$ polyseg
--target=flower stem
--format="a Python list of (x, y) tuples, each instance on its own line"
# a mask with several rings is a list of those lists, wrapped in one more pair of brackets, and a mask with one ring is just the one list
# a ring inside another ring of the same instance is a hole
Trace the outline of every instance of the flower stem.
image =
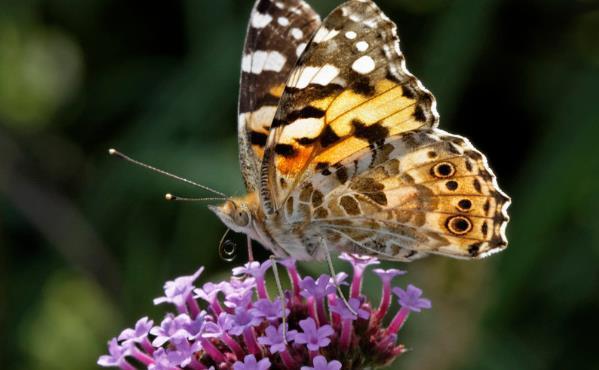
[(122, 361), (119, 366), (122, 370), (136, 370), (136, 368), (128, 362), (126, 361)]
[(298, 299), (300, 299), (300, 290), (301, 292), (300, 285), (300, 278), (297, 270), (293, 265), (292, 267), (288, 267), (288, 274), (290, 278), (293, 288), (294, 296)]
[(188, 366), (193, 370), (202, 370), (207, 369), (207, 367), (196, 359), (194, 355), (193, 357), (190, 364)]
[(216, 362), (225, 362), (225, 357), (223, 353), (209, 340), (205, 338), (201, 338), (201, 343), (203, 348), (210, 357)]
[(265, 281), (263, 277), (256, 277), (256, 286), (258, 297), (262, 299), (269, 299), (267, 290), (266, 289)]
[(132, 346), (132, 348), (131, 353), (134, 358), (143, 364), (147, 366), (154, 364), (154, 359), (145, 353), (139, 350), (136, 346)]
[(353, 324), (351, 319), (345, 319), (342, 323), (342, 330), (340, 340), (340, 346), (342, 351), (345, 351), (349, 349), (351, 341), (352, 330), (353, 328)]
[(223, 333), (222, 335), (222, 339), (225, 344), (233, 351), (238, 359), (242, 360), (244, 357), (244, 352), (241, 346), (227, 333)]
[(295, 361), (288, 351), (283, 351), (279, 353), (282, 360), (282, 361), (286, 368), (291, 369), (297, 368), (298, 366), (297, 362)]
[(316, 308), (318, 319), (319, 326), (325, 325), (328, 322), (326, 313), (325, 311), (324, 298), (323, 298), (316, 301)]
[(387, 329), (387, 333), (390, 334), (394, 334), (398, 332), (401, 328), (407, 319), (409, 315), (410, 311), (408, 308), (402, 307), (396, 315)]
[[(341, 321), (341, 317), (338, 313), (334, 312), (330, 312), (331, 318), (331, 322), (334, 327), (339, 326), (339, 325)], [(336, 305), (337, 297), (335, 294), (329, 294), (328, 297), (329, 307)]]
[(307, 301), (307, 305), (310, 317), (311, 317), (316, 321), (318, 321), (318, 318), (315, 307), (315, 301), (313, 297), (309, 297), (305, 300)]
[(189, 310), (189, 315), (190, 315), (192, 319), (196, 319), (200, 312), (200, 310), (199, 306), (197, 302), (192, 296), (191, 294), (190, 294), (187, 299), (186, 303)]
[(357, 298), (360, 296), (362, 283), (362, 277), (364, 270), (364, 269), (356, 266), (354, 269), (354, 275), (352, 280), (350, 297), (353, 298)]
[(391, 297), (391, 286), (390, 281), (385, 280), (383, 283), (383, 290), (382, 294), (381, 301), (375, 315), (375, 320), (379, 321), (383, 319), (386, 314), (388, 309), (390, 305)]
[(215, 298), (210, 304), (210, 307), (215, 317), (218, 317), (223, 311), (223, 309), (219, 301)]
[(153, 354), (155, 350), (151, 343), (147, 337), (145, 337), (141, 344), (144, 350), (150, 355), (152, 355)]
[(251, 327), (247, 327), (249, 328), (244, 329), (243, 334), (244, 340), (248, 348), (249, 352), (255, 355), (260, 353), (260, 348), (257, 342), (254, 331)]

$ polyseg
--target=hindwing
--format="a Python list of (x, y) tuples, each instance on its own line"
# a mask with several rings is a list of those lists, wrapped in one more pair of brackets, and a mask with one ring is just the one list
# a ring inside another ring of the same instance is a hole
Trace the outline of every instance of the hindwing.
[(427, 129), (389, 136), (379, 148), (366, 148), (338, 162), (329, 175), (317, 174), (288, 196), (294, 206), (286, 209), (289, 223), (301, 222), (300, 218), (309, 219), (312, 225), (322, 230), (331, 244), (340, 250), (394, 260), (407, 260), (421, 257), (429, 253), (447, 255), (459, 258), (479, 258), (504, 249), (507, 245), (505, 230), (508, 221), (507, 210), (510, 200), (498, 187), (495, 176), (488, 166), (486, 159), (467, 139), (436, 129)]

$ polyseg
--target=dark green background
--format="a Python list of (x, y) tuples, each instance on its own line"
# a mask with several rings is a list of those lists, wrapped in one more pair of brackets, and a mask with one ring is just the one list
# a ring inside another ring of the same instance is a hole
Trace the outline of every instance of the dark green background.
[[(106, 149), (113, 146), (143, 160), (235, 195), (243, 192), (237, 161), (236, 136), (236, 106), (241, 48), (251, 3), (247, 1), (0, 0), (0, 368), (15, 370), (92, 370), (109, 337), (147, 313), (158, 319), (165, 310), (151, 305), (166, 279), (192, 272), (200, 264), (208, 267), (202, 280), (222, 278), (231, 265), (219, 260), (216, 246), (225, 227), (201, 204), (166, 203), (162, 198), (165, 191), (196, 197), (205, 193), (107, 157)], [(395, 363), (396, 369), (598, 369), (597, 343), (599, 300), (599, 9), (595, 1), (555, 0), (379, 0), (380, 6), (397, 23), (409, 67), (438, 98), (442, 128), (467, 136), (488, 156), (502, 186), (513, 199), (509, 229), (510, 249), (479, 263), (433, 257), (404, 267), (411, 273), (400, 282), (412, 282), (424, 288), (434, 309), (410, 319), (400, 340), (413, 350)], [(312, 1), (322, 14), (331, 10), (337, 1)], [(375, 300), (378, 295), (376, 283), (368, 291)]]

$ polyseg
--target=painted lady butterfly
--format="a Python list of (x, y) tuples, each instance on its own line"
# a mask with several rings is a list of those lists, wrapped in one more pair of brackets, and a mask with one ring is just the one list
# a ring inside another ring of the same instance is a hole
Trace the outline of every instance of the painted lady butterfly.
[(229, 228), (259, 242), (279, 257), (291, 256), (299, 260), (321, 260), (327, 257), (328, 245), (339, 251), (375, 256), (384, 260), (409, 261), (431, 254), (462, 258), (481, 258), (507, 247), (505, 231), (510, 200), (499, 188), (485, 157), (465, 138), (437, 129), (439, 118), (434, 97), (406, 68), (394, 25), (371, 0), (351, 0), (338, 7), (321, 23), (317, 14), (302, 0), (258, 0), (251, 14), (242, 61), (238, 130), (241, 167), (248, 195), (229, 199), (223, 205), (210, 207)]

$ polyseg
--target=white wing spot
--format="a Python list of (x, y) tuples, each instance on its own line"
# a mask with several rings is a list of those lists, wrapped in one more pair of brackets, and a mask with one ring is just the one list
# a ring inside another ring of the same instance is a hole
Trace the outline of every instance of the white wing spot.
[(321, 67), (311, 66), (305, 66), (297, 68), (293, 71), (288, 81), (288, 86), (300, 89), (304, 89), (311, 84), (317, 84), (325, 86), (335, 80), (338, 80), (339, 72), (340, 72), (338, 68), (327, 63), (326, 65)]
[(324, 27), (323, 27), (318, 30), (313, 39), (314, 42), (319, 42), (323, 39), (325, 38), (328, 33), (328, 30)]
[(357, 33), (353, 31), (349, 31), (345, 33), (345, 37), (348, 39), (352, 40), (356, 38), (357, 37)]
[(276, 114), (277, 106), (264, 106), (257, 110), (257, 111), (246, 113), (244, 117), (239, 118), (247, 120), (247, 126), (252, 129), (257, 130), (264, 129), (263, 124), (270, 124)]
[(289, 19), (285, 17), (279, 17), (277, 21), (279, 25), (284, 26), (284, 27), (289, 25)]
[(369, 44), (365, 41), (360, 41), (355, 44), (357, 51), (363, 52), (369, 49)]
[(293, 143), (296, 139), (304, 137), (310, 138), (314, 138), (318, 136), (321, 132), (324, 127), (324, 120), (320, 118), (306, 118), (302, 119), (298, 119), (289, 124), (290, 125), (285, 126), (281, 134), (280, 142), (285, 143)]
[(313, 84), (317, 84), (325, 86), (335, 79), (339, 74), (339, 69), (333, 65), (327, 64), (321, 68), (319, 72), (313, 77), (312, 82)]
[(296, 39), (297, 40), (299, 40), (303, 38), (304, 34), (302, 30), (298, 28), (293, 28), (292, 27), (291, 32), (292, 37)]
[(296, 49), (296, 54), (299, 58), (304, 51), (307, 45), (306, 43), (301, 43)]
[(372, 19), (365, 20), (363, 23), (368, 27), (371, 28), (377, 28), (378, 26), (378, 20), (376, 18), (372, 18)]
[(246, 116), (249, 114), (247, 113), (240, 113), (238, 117), (238, 130), (240, 130), (240, 131), (246, 127)]
[(330, 40), (336, 36), (340, 32), (336, 30), (329, 30), (325, 27), (321, 27), (317, 32), (314, 37), (313, 40), (315, 43), (319, 43), (324, 42)]
[(247, 54), (242, 57), (242, 71), (248, 73), (251, 71), (252, 65), (252, 54)]
[(359, 23), (362, 21), (362, 17), (357, 14), (353, 13), (354, 14), (349, 14), (349, 16), (350, 20), (354, 22)]
[(275, 4), (277, 8), (282, 9), (286, 8), (285, 7), (285, 4), (283, 2), (277, 1)]
[(366, 55), (357, 59), (352, 65), (352, 69), (356, 72), (362, 74), (367, 74), (371, 72), (375, 69), (375, 62), (370, 56)]
[(291, 74), (287, 82), (288, 86), (296, 88), (306, 88), (314, 76), (319, 70), (315, 67), (305, 66), (303, 67), (297, 67)]
[(262, 14), (258, 12), (257, 12), (252, 16), (251, 23), (252, 27), (260, 29), (265, 27), (272, 21), (272, 17), (268, 14)]
[(286, 61), (286, 57), (282, 54), (278, 52), (274, 51), (270, 51), (269, 55), (263, 68), (263, 70), (268, 71), (280, 72), (284, 66)]
[(287, 61), (284, 55), (276, 51), (268, 51), (256, 50), (252, 54), (244, 55), (242, 59), (242, 71), (248, 73), (259, 74), (263, 71), (271, 71), (280, 72)]
[(302, 69), (298, 77), (298, 79), (296, 85), (291, 87), (295, 87), (301, 89), (305, 88), (309, 85), (320, 68), (319, 67), (315, 67), (307, 66)]
[(259, 74), (262, 72), (263, 68), (269, 54), (265, 51), (255, 51), (252, 55), (251, 59), (252, 57), (251, 73), (255, 74)]

